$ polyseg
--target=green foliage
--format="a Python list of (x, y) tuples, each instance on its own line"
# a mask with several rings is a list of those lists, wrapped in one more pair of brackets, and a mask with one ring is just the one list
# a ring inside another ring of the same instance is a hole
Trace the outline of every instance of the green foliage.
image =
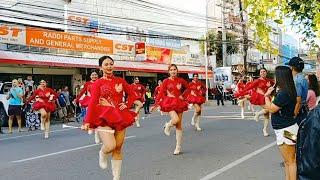
[(248, 21), (249, 27), (255, 30), (254, 35), (256, 43), (257, 48), (262, 51), (268, 51), (273, 53), (277, 53), (276, 49), (272, 47), (272, 44), (270, 40), (270, 35), (272, 32), (272, 25), (274, 28), (274, 24), (282, 24), (284, 17), (289, 17), (293, 19), (292, 25), (299, 27), (301, 32), (306, 36), (305, 42), (306, 40), (311, 44), (315, 43), (314, 39), (317, 37), (320, 37), (320, 0), (243, 0), (244, 7), (247, 12), (249, 17)]
[[(209, 31), (208, 31), (207, 35), (208, 37), (207, 41), (208, 45), (207, 44), (208, 48), (207, 54), (210, 55), (214, 53), (215, 55), (216, 53), (217, 66), (222, 66), (222, 35), (221, 31), (217, 32), (213, 30)], [(236, 41), (236, 36), (230, 33), (227, 33), (226, 36), (227, 51), (227, 54), (233, 54), (238, 52), (239, 50), (239, 42)], [(204, 54), (204, 44), (203, 40), (200, 44), (200, 49), (202, 54)]]

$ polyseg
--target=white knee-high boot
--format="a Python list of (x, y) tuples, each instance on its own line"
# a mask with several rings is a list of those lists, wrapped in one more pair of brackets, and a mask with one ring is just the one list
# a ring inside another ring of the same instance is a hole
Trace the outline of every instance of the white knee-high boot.
[(200, 125), (200, 118), (199, 114), (196, 118), (195, 123), (195, 127), (197, 131), (201, 131), (202, 130), (199, 125)]
[(244, 113), (244, 107), (245, 106), (241, 107), (241, 118), (244, 119), (245, 118)]
[(269, 118), (266, 118), (265, 116), (264, 121), (263, 134), (265, 137), (269, 136), (268, 131), (267, 133), (267, 129), (269, 122)]
[(171, 119), (170, 121), (166, 123), (164, 127), (164, 131), (165, 135), (170, 136), (170, 130), (172, 126)]
[(49, 138), (50, 124), (50, 120), (48, 120), (44, 122), (45, 132), (45, 137), (46, 139)]
[(182, 138), (182, 130), (178, 130), (177, 128), (176, 133), (176, 147), (174, 153), (174, 155), (179, 155), (181, 152)]
[(123, 160), (111, 160), (112, 168), (113, 180), (120, 180), (121, 169), (122, 161)]
[(263, 109), (260, 111), (255, 113), (254, 119), (255, 121), (259, 121), (259, 117), (264, 114), (268, 112), (267, 110)]
[(195, 122), (197, 114), (196, 111), (193, 115), (191, 122), (191, 125), (194, 126), (195, 124)]
[(108, 158), (110, 153), (106, 154), (102, 151), (102, 148), (99, 152), (99, 165), (101, 169), (107, 169), (108, 165)]
[(141, 127), (140, 122), (140, 115), (138, 113), (136, 117), (135, 116), (136, 127), (140, 128)]
[(96, 129), (95, 134), (95, 143), (98, 144), (101, 142), (100, 139), (100, 137), (98, 131)]

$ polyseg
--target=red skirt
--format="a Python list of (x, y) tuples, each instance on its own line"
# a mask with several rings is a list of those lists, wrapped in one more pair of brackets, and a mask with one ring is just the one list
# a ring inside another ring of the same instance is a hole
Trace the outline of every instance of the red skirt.
[(188, 103), (186, 101), (179, 99), (181, 98), (171, 97), (166, 96), (164, 97), (163, 97), (159, 104), (161, 111), (166, 112), (174, 111), (178, 113), (181, 113), (188, 110)]
[(86, 117), (88, 118), (92, 118), (90, 121), (90, 127), (92, 128), (96, 128), (100, 126), (103, 127), (107, 126), (110, 127), (115, 130), (118, 131), (122, 130), (132, 125), (135, 121), (135, 116), (138, 115), (134, 112), (133, 112), (128, 109), (121, 110), (118, 108), (116, 108), (108, 106), (96, 106), (95, 112), (96, 116), (94, 117)]
[(32, 106), (34, 108), (32, 109), (37, 111), (43, 108), (44, 109), (46, 110), (44, 111), (50, 112), (54, 112), (56, 108), (55, 103), (51, 102), (43, 102), (38, 101), (34, 102)]
[(251, 94), (250, 103), (254, 105), (264, 105), (265, 103), (265, 99), (264, 95), (256, 92), (257, 91), (252, 91)]
[(87, 107), (89, 104), (91, 97), (89, 96), (84, 96), (83, 99), (79, 100), (79, 103), (81, 107)]
[(144, 98), (140, 98), (136, 99), (143, 103), (144, 102), (145, 102)]
[(186, 101), (190, 104), (197, 104), (201, 105), (201, 104), (205, 103), (205, 98), (202, 96), (197, 96), (189, 95), (186, 100), (188, 100)]

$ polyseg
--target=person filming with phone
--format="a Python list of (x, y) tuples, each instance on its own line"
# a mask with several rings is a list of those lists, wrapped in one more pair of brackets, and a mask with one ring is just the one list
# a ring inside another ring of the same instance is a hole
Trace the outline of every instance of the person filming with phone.
[[(275, 75), (276, 83), (277, 87), (273, 86), (269, 88), (265, 95), (265, 107), (271, 114), (271, 123), (276, 135), (276, 141), (284, 161), (285, 167), (285, 174), (287, 180), (296, 180), (297, 175), (296, 154), (296, 143), (290, 139), (286, 138), (285, 132), (288, 132), (296, 137), (299, 127), (296, 120), (294, 111), (295, 107), (297, 94), (293, 78), (292, 72), (290, 68), (285, 66), (278, 66), (275, 70)], [(277, 91), (273, 101), (270, 100), (271, 93), (275, 91), (276, 89)]]
[(7, 98), (9, 101), (8, 113), (9, 117), (8, 126), (9, 124), (9, 132), (7, 133), (12, 133), (12, 129), (13, 119), (15, 116), (18, 122), (18, 131), (21, 132), (22, 130), (22, 124), (21, 119), (22, 111), (23, 99), (24, 93), (22, 88), (18, 86), (20, 85), (19, 84), (18, 80), (14, 79), (12, 82), (12, 87), (9, 92), (7, 96)]

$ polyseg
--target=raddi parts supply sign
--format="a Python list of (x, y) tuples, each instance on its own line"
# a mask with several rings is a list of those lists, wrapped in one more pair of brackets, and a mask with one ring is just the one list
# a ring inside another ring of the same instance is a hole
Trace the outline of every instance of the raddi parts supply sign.
[(25, 28), (24, 26), (12, 25), (4, 24), (0, 24), (0, 41), (1, 43), (14, 44), (25, 44), (26, 33), (25, 32)]
[(113, 52), (113, 41), (105, 39), (89, 36), (73, 34), (64, 32), (60, 32), (47, 30), (36, 28), (26, 27), (26, 44), (32, 46), (44, 47), (49, 48), (56, 48), (76, 51), (89, 52), (97, 53), (112, 54)]

